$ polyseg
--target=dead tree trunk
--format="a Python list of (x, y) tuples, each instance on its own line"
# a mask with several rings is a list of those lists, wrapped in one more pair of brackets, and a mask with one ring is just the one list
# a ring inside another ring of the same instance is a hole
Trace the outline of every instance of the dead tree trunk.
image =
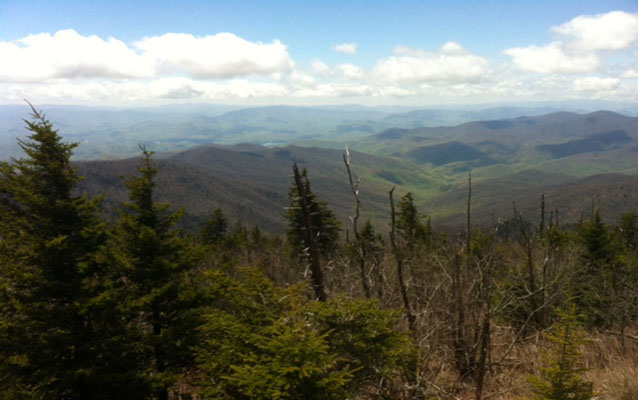
[(360, 201), (358, 187), (359, 183), (359, 179), (354, 180), (351, 172), (350, 165), (349, 152), (347, 149), (343, 156), (344, 163), (348, 174), (349, 182), (352, 191), (355, 198), (355, 215), (350, 218), (353, 224), (353, 232), (355, 240), (355, 245), (357, 250), (359, 266), (363, 290), (366, 297), (371, 298), (371, 293), (366, 270), (366, 265), (367, 253), (365, 244), (361, 243), (358, 230), (358, 219), (360, 215)]

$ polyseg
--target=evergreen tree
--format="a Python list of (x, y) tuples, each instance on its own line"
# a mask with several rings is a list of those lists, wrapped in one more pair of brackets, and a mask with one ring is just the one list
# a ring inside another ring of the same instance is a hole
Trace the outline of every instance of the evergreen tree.
[(399, 318), (396, 311), (382, 310), (377, 302), (341, 299), (325, 302), (309, 301), (303, 290), (303, 286), (277, 287), (256, 268), (239, 268), (233, 277), (218, 268), (207, 271), (211, 304), (206, 313), (205, 322), (200, 329), (203, 337), (197, 348), (199, 367), (202, 377), (202, 399), (258, 399), (323, 400), (353, 398), (368, 398), (358, 396), (381, 382), (391, 382), (398, 372), (400, 364), (412, 351), (406, 336), (395, 329)]
[(609, 312), (611, 306), (612, 294), (617, 284), (618, 276), (617, 263), (614, 245), (608, 229), (602, 221), (600, 211), (596, 209), (590, 221), (585, 222), (579, 227), (578, 237), (582, 247), (580, 258), (582, 265), (576, 274), (573, 291), (575, 303), (588, 320), (595, 324), (602, 324), (609, 321)]
[(203, 242), (207, 244), (218, 245), (222, 244), (228, 234), (228, 221), (219, 207), (217, 208), (207, 221), (202, 231), (202, 236)]
[(545, 363), (541, 369), (540, 376), (530, 378), (534, 391), (534, 400), (589, 400), (593, 398), (592, 383), (583, 380), (582, 373), (586, 371), (583, 362), (580, 347), (584, 342), (583, 334), (577, 317), (575, 307), (571, 306), (567, 311), (558, 310), (560, 320), (548, 336), (553, 345), (552, 352), (545, 354)]
[(170, 205), (156, 202), (154, 196), (155, 180), (158, 170), (151, 159), (152, 153), (143, 148), (143, 163), (138, 169), (140, 175), (127, 178), (124, 182), (129, 190), (129, 202), (121, 209), (119, 223), (112, 238), (127, 264), (122, 272), (126, 285), (126, 306), (130, 313), (129, 325), (133, 332), (131, 336), (139, 339), (146, 355), (141, 368), (147, 372), (146, 377), (152, 386), (158, 400), (168, 399), (168, 389), (179, 377), (184, 368), (192, 363), (191, 347), (195, 344), (194, 332), (199, 321), (198, 314), (199, 297), (192, 285), (189, 274), (194, 270), (200, 252), (175, 226), (183, 212), (171, 212)]
[(401, 199), (398, 209), (397, 231), (404, 244), (409, 251), (413, 251), (415, 246), (420, 244), (424, 245), (429, 242), (430, 234), (430, 230), (429, 221), (425, 215), (420, 213), (414, 203), (414, 199), (412, 193), (408, 192)]
[(0, 322), (0, 398), (40, 398), (71, 399), (130, 398), (136, 380), (129, 372), (126, 353), (121, 346), (126, 338), (118, 336), (117, 313), (113, 311), (114, 300), (109, 293), (102, 253), (106, 239), (105, 226), (97, 211), (99, 200), (76, 195), (73, 190), (80, 179), (70, 161), (72, 151), (78, 144), (64, 142), (46, 118), (33, 108), (33, 119), (25, 126), (31, 133), (25, 141), (20, 140), (19, 145), (26, 154), (25, 158), (0, 163), (0, 296), (2, 316)]
[(626, 213), (622, 215), (618, 228), (621, 238), (622, 245), (627, 249), (633, 250), (638, 249), (638, 212), (634, 211)]
[[(316, 194), (311, 190), (305, 167), (301, 174), (302, 183), (311, 218), (312, 229), (316, 238), (317, 244), (322, 255), (326, 255), (331, 253), (337, 248), (339, 237), (339, 223), (336, 219), (334, 212), (329, 209), (326, 202), (318, 200)], [(296, 255), (303, 254), (308, 245), (305, 241), (304, 237), (304, 217), (301, 208), (300, 202), (301, 200), (298, 189), (294, 183), (289, 192), (290, 207), (287, 209), (286, 218), (288, 221), (288, 227), (286, 231), (288, 240), (292, 245)]]
[(614, 258), (613, 250), (610, 236), (607, 228), (602, 221), (599, 209), (595, 209), (590, 221), (584, 222), (581, 226), (578, 233), (580, 241), (583, 247), (583, 251), (581, 257), (586, 266), (590, 272), (595, 273), (611, 264)]

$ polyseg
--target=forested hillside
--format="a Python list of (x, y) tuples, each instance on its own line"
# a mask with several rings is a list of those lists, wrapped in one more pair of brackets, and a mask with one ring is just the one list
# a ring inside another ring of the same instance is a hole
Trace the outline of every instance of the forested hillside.
[[(88, 399), (505, 399), (638, 399), (638, 207), (627, 194), (627, 209), (616, 224), (605, 223), (601, 216), (615, 211), (596, 201), (575, 225), (566, 226), (562, 211), (540, 193), (526, 192), (533, 212), (523, 212), (513, 203), (506, 219), (492, 224), (474, 221), (480, 186), (470, 180), (447, 202), (464, 202), (464, 224), (455, 230), (439, 231), (416, 202), (414, 193), (397, 191), (383, 180), (387, 229), (372, 218), (381, 211), (383, 198), (367, 195), (357, 175), (389, 160), (351, 153), (332, 163), (325, 173), (332, 178), (323, 185), (343, 181), (338, 204), (352, 218), (341, 223), (315, 187), (316, 165), (326, 154), (294, 148), (260, 150), (242, 147), (229, 154), (211, 147), (159, 159), (143, 147), (139, 158), (112, 165), (97, 162), (75, 166), (70, 159), (76, 145), (64, 141), (49, 121), (36, 111), (27, 125), (30, 136), (20, 144), (23, 156), (0, 165), (0, 399)], [(260, 190), (259, 199), (270, 196), (281, 212), (286, 234), (269, 234), (264, 226), (240, 224), (223, 209), (200, 204), (208, 213), (202, 228), (191, 233), (178, 228), (187, 213), (157, 199), (169, 185), (194, 206), (203, 197), (229, 196), (215, 201), (220, 205), (253, 195), (245, 191)], [(256, 189), (237, 178), (242, 170), (226, 171), (205, 165), (211, 151), (221, 156), (252, 159), (244, 168), (257, 169), (275, 163), (286, 185), (257, 177), (265, 185)], [(407, 172), (397, 179), (437, 179)], [(79, 186), (94, 183), (89, 194), (80, 194)], [(103, 174), (105, 166), (124, 177)], [(201, 197), (192, 196), (194, 186), (204, 192)], [(630, 178), (618, 177), (624, 188)], [(108, 218), (102, 210), (116, 210)]]

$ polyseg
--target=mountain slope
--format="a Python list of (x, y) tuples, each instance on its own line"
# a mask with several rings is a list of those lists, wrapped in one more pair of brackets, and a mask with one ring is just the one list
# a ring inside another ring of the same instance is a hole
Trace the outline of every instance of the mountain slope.
[[(259, 223), (264, 230), (281, 233), (285, 222), (283, 218), (284, 209), (289, 203), (287, 195), (291, 184), (292, 163), (297, 162), (301, 168), (307, 168), (313, 190), (335, 210), (340, 220), (345, 223), (353, 212), (354, 202), (342, 157), (342, 151), (291, 146), (283, 148), (269, 148), (253, 145), (239, 145), (229, 147), (207, 145), (172, 154), (163, 154), (156, 157), (160, 171), (158, 175), (158, 197), (179, 207), (186, 207), (189, 219), (194, 223), (201, 222), (219, 206), (234, 219), (239, 219), (250, 224)], [(404, 185), (419, 187), (421, 192), (438, 193), (443, 182), (435, 176), (415, 168), (405, 161), (351, 152), (351, 168), (356, 175), (361, 176), (360, 193), (363, 204), (363, 216), (373, 218), (385, 216), (388, 207), (387, 192), (398, 180)], [(80, 187), (81, 192), (105, 193), (107, 200), (105, 207), (112, 213), (114, 206), (124, 199), (126, 192), (119, 177), (133, 173), (139, 161), (135, 158), (126, 160), (81, 162), (77, 164), (80, 175), (86, 176)]]

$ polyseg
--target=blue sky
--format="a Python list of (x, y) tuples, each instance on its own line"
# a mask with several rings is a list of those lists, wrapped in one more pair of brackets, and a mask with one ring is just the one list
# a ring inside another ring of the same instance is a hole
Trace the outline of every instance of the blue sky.
[(638, 1), (357, 1), (70, 1), (0, 0), (0, 103), (20, 102), (25, 96), (37, 103), (130, 104), (158, 104), (180, 102), (207, 102), (237, 104), (429, 104), (588, 99), (635, 101), (638, 85)]

